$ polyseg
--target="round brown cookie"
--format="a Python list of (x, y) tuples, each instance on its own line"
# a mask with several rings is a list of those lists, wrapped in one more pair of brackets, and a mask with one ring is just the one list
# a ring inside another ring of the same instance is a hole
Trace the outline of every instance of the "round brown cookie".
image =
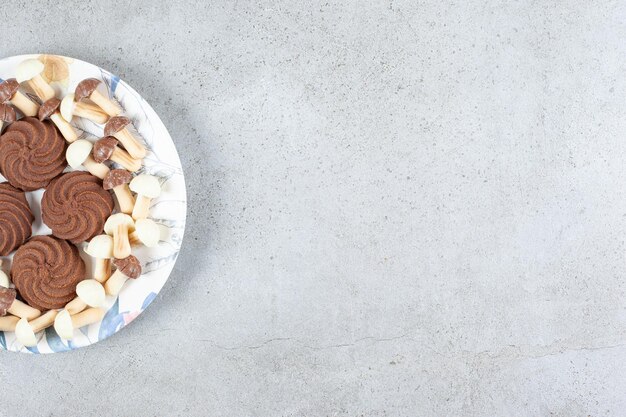
[(32, 307), (43, 311), (61, 308), (76, 297), (76, 285), (85, 278), (86, 268), (77, 248), (68, 242), (51, 236), (35, 236), (17, 250), (12, 263), (11, 278), (17, 291), (25, 302)]
[(53, 180), (44, 193), (41, 206), (43, 222), (52, 230), (52, 234), (59, 238), (69, 240), (73, 243), (79, 243), (89, 240), (103, 231), (105, 221), (111, 215), (114, 205), (113, 199), (110, 193), (102, 188), (102, 181), (87, 172), (75, 171), (63, 175)]
[(43, 122), (33, 117), (25, 117), (7, 127), (6, 131), (0, 137), (0, 171), (3, 175), (14, 187), (27, 191), (32, 191), (47, 186), (52, 179), (61, 174), (67, 165), (65, 157), (66, 142), (52, 122), (48, 121)]
[(25, 242), (32, 235), (32, 225), (34, 217), (25, 196), (24, 192), (12, 186), (7, 181), (0, 184), (0, 256), (6, 256)]

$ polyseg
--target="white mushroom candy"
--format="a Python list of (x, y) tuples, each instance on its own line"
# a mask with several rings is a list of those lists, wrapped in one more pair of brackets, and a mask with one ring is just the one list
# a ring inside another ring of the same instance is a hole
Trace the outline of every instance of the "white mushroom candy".
[(27, 319), (23, 318), (16, 323), (15, 334), (18, 341), (27, 347), (35, 346), (37, 342), (35, 334), (52, 325), (58, 313), (57, 310), (50, 310), (38, 318), (37, 318), (29, 322)]
[(106, 234), (94, 236), (89, 243), (85, 252), (96, 260), (95, 264), (94, 279), (101, 283), (105, 282), (111, 276), (111, 264), (110, 259), (114, 257), (113, 250), (113, 238)]
[(66, 309), (59, 312), (54, 321), (54, 329), (61, 338), (65, 340), (69, 340), (73, 338), (74, 330), (97, 322), (101, 321), (105, 314), (105, 310), (98, 308), (90, 308), (74, 315), (72, 315)]
[(95, 279), (89, 279), (80, 282), (76, 288), (77, 297), (65, 306), (64, 310), (68, 311), (70, 315), (74, 315), (83, 311), (88, 307), (100, 307), (104, 305), (106, 296), (103, 285)]
[(135, 229), (129, 236), (131, 244), (137, 244), (141, 243), (147, 247), (156, 247), (161, 237), (161, 230), (158, 224), (151, 219), (138, 219), (135, 223)]
[(0, 271), (0, 287), (9, 288), (10, 286), (10, 281), (8, 276), (4, 271)]
[(105, 124), (110, 117), (96, 105), (81, 101), (76, 103), (74, 94), (69, 94), (64, 97), (61, 103), (60, 110), (62, 116), (66, 121), (71, 122), (73, 116), (81, 117), (92, 121), (98, 124)]
[(76, 292), (79, 298), (85, 302), (88, 306), (93, 307), (100, 307), (104, 305), (105, 301), (105, 292), (104, 288), (101, 283), (94, 279), (89, 279), (80, 282), (76, 288)]
[(143, 174), (135, 177), (129, 184), (130, 189), (137, 194), (137, 199), (132, 214), (134, 220), (148, 218), (151, 200), (158, 197), (161, 192), (161, 188), (158, 179), (151, 175)]
[(93, 148), (93, 144), (87, 140), (81, 139), (70, 144), (67, 149), (66, 154), (66, 158), (68, 163), (72, 168), (76, 169), (83, 165), (91, 174), (101, 179), (103, 179), (110, 171), (106, 165), (96, 162), (93, 158), (91, 153)]
[(40, 61), (36, 59), (28, 59), (19, 64), (16, 71), (16, 80), (20, 83), (27, 81), (29, 85), (38, 97), (44, 102), (54, 97), (55, 97), (55, 91), (43, 78), (41, 74), (44, 70), (44, 64)]
[(135, 227), (134, 222), (132, 217), (123, 213), (118, 213), (109, 217), (105, 223), (104, 228), (105, 233), (113, 237), (113, 254), (115, 259), (123, 259), (127, 257), (131, 254), (131, 248), (129, 238), (129, 234)]

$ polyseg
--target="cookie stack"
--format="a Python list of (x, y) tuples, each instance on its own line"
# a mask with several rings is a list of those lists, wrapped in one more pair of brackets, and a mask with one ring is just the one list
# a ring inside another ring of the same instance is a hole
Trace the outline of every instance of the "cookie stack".
[[(121, 292), (127, 280), (140, 278), (142, 271), (140, 262), (132, 253), (134, 245), (156, 246), (159, 242), (160, 228), (149, 217), (151, 201), (160, 195), (160, 181), (155, 177), (141, 172), (147, 150), (127, 117), (122, 116), (123, 110), (114, 99), (100, 89), (102, 82), (94, 78), (83, 80), (76, 87), (74, 93), (58, 99), (54, 88), (46, 80), (44, 63), (33, 58), (20, 64), (15, 78), (0, 83), (0, 173), (7, 181), (0, 183), (0, 257), (13, 256), (9, 276), (0, 270), (0, 331), (15, 331), (17, 339), (26, 346), (35, 346), (38, 341), (37, 333), (53, 325), (60, 338), (71, 339), (75, 329), (101, 320), (105, 313), (104, 306)], [(51, 236), (31, 236), (34, 217), (27, 193), (41, 189), (45, 189), (41, 203), (41, 218), (51, 231)], [(83, 118), (102, 125), (105, 136), (97, 141), (81, 137), (72, 124), (73, 118)], [(84, 246), (86, 254), (94, 258), (95, 272), (88, 272), (80, 253)]]

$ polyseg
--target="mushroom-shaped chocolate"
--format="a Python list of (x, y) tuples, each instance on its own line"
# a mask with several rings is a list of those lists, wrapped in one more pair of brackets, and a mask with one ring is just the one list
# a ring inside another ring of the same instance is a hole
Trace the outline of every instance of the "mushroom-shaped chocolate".
[(79, 283), (76, 288), (77, 297), (66, 305), (64, 309), (68, 311), (72, 315), (76, 314), (84, 310), (88, 307), (100, 307), (104, 305), (105, 301), (105, 290), (101, 283), (94, 279), (87, 279)]
[(95, 264), (94, 279), (101, 283), (105, 282), (111, 276), (111, 258), (113, 258), (113, 241), (112, 237), (106, 234), (104, 234), (93, 237), (87, 246), (86, 253), (95, 258)]
[(16, 290), (4, 287), (0, 287), (0, 316), (4, 316), (8, 313), (12, 315), (30, 320), (40, 316), (41, 312), (16, 299)]
[(93, 78), (89, 78), (80, 82), (75, 89), (75, 100), (80, 101), (84, 99), (89, 99), (101, 108), (106, 113), (111, 116), (118, 116), (121, 112), (120, 107), (113, 101), (98, 91), (98, 87), (101, 83), (100, 80)]
[(68, 340), (72, 339), (74, 336), (74, 330), (101, 321), (104, 317), (106, 311), (101, 308), (90, 308), (73, 315), (67, 310), (60, 311), (57, 315), (54, 322), (54, 328), (61, 339)]
[(43, 103), (39, 109), (38, 116), (39, 120), (42, 121), (48, 118), (55, 124), (67, 142), (72, 143), (78, 139), (78, 134), (71, 124), (63, 118), (59, 110), (58, 110), (61, 104), (60, 100), (56, 98), (51, 98)]
[(25, 95), (19, 91), (19, 83), (13, 78), (6, 80), (0, 84), (0, 103), (4, 103), (8, 101), (21, 111), (26, 116), (35, 117), (38, 112), (39, 106)]
[(81, 117), (92, 121), (98, 124), (103, 124), (107, 123), (109, 116), (105, 113), (97, 106), (93, 104), (85, 102), (76, 102), (74, 99), (74, 94), (69, 94), (63, 98), (60, 107), (60, 111), (62, 116), (66, 121), (71, 122), (73, 116)]
[(43, 78), (41, 74), (44, 70), (44, 64), (40, 61), (36, 59), (28, 59), (19, 64), (16, 71), (16, 76), (17, 82), (21, 83), (26, 81), (31, 88), (42, 101), (46, 101), (54, 97), (55, 97), (55, 91)]
[(146, 149), (134, 135), (126, 128), (131, 122), (127, 117), (121, 116), (115, 116), (110, 119), (105, 126), (104, 131), (104, 136), (113, 136), (119, 140), (127, 151), (133, 158), (141, 160), (146, 156)]
[(106, 283), (105, 286), (106, 293), (113, 296), (117, 296), (125, 282), (129, 279), (136, 279), (141, 275), (142, 269), (139, 261), (135, 256), (131, 255), (124, 259), (117, 259), (113, 262), (117, 269)]
[(9, 124), (17, 120), (17, 115), (14, 109), (11, 105), (4, 103), (0, 103), (0, 132), (5, 124)]
[(143, 174), (137, 176), (131, 181), (129, 186), (131, 190), (137, 194), (137, 200), (133, 209), (132, 216), (135, 220), (148, 217), (151, 200), (159, 196), (161, 191), (161, 188), (158, 179), (151, 175)]
[(131, 216), (123, 213), (118, 213), (109, 217), (105, 223), (104, 228), (105, 233), (113, 237), (113, 254), (115, 258), (120, 259), (127, 258), (131, 253), (131, 248), (129, 240), (129, 234), (134, 228), (134, 222)]
[(50, 310), (32, 321), (29, 321), (25, 318), (20, 319), (16, 324), (15, 333), (17, 340), (25, 346), (30, 347), (37, 345), (37, 339), (35, 334), (53, 325), (55, 319), (58, 312), (57, 310)]
[(83, 139), (79, 139), (69, 145), (66, 152), (66, 158), (68, 163), (72, 168), (76, 169), (82, 166), (88, 170), (93, 175), (101, 179), (103, 179), (110, 171), (106, 165), (96, 162), (91, 155), (93, 146), (91, 142)]
[(111, 136), (107, 136), (95, 142), (93, 150), (93, 156), (95, 161), (101, 163), (110, 160), (119, 164), (128, 171), (134, 172), (140, 169), (142, 165), (141, 160), (132, 158), (127, 152), (117, 146), (118, 144), (118, 140)]
[(129, 235), (129, 239), (132, 245), (142, 244), (148, 247), (155, 247), (160, 240), (161, 232), (159, 225), (151, 219), (138, 219), (135, 223), (135, 230)]
[(135, 199), (132, 194), (128, 185), (128, 184), (132, 179), (132, 175), (128, 171), (121, 169), (113, 169), (105, 177), (103, 181), (103, 188), (106, 190), (113, 190), (116, 196), (121, 212), (127, 214), (131, 214), (135, 204)]

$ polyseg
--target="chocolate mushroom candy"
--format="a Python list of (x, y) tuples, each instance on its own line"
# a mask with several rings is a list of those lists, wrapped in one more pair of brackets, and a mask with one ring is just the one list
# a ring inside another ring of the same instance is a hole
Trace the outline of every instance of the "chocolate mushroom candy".
[(64, 309), (72, 315), (76, 314), (84, 310), (88, 307), (102, 307), (105, 302), (105, 291), (103, 285), (95, 279), (87, 279), (79, 283), (76, 288), (77, 297), (66, 305)]
[(135, 223), (135, 230), (129, 235), (129, 239), (132, 245), (142, 244), (148, 247), (155, 247), (160, 240), (161, 232), (159, 225), (150, 219), (138, 219)]
[(17, 120), (17, 115), (13, 107), (5, 103), (0, 103), (0, 132), (5, 124), (9, 124)]
[(12, 78), (6, 80), (0, 84), (0, 103), (4, 103), (9, 102), (17, 108), (26, 116), (35, 117), (38, 112), (39, 106), (25, 95), (19, 91), (19, 84), (16, 79)]
[(105, 282), (111, 276), (111, 258), (113, 258), (113, 238), (107, 234), (103, 234), (93, 237), (87, 246), (86, 253), (95, 259), (95, 264), (94, 279), (101, 283)]
[(15, 289), (0, 287), (0, 316), (4, 316), (8, 313), (12, 315), (30, 320), (40, 316), (41, 312), (16, 299), (17, 294)]
[(116, 259), (124, 259), (131, 255), (131, 248), (129, 240), (129, 234), (134, 228), (134, 222), (131, 216), (123, 213), (117, 213), (109, 217), (105, 223), (104, 228), (105, 233), (113, 237), (113, 254)]
[(142, 161), (131, 157), (127, 152), (117, 146), (118, 144), (118, 140), (111, 136), (107, 136), (97, 141), (94, 145), (93, 154), (94, 160), (101, 163), (110, 160), (119, 164), (128, 171), (135, 172), (140, 169), (142, 165)]
[(38, 116), (39, 120), (42, 121), (48, 118), (55, 124), (67, 142), (72, 143), (78, 139), (78, 134), (71, 124), (63, 118), (59, 110), (58, 110), (61, 104), (60, 100), (56, 98), (51, 98), (43, 103), (39, 109)]
[(125, 127), (132, 123), (127, 117), (119, 116), (115, 116), (110, 119), (105, 126), (104, 131), (104, 136), (112, 136), (119, 140), (127, 151), (133, 158), (141, 160), (145, 157), (147, 152), (146, 149), (134, 135)]
[(158, 197), (160, 195), (161, 189), (158, 179), (151, 175), (144, 174), (136, 176), (131, 182), (129, 186), (131, 190), (137, 194), (137, 200), (133, 209), (132, 216), (135, 220), (148, 217), (151, 200)]
[(131, 255), (124, 259), (117, 259), (113, 262), (117, 269), (106, 283), (105, 286), (106, 293), (113, 296), (117, 296), (124, 284), (129, 279), (136, 279), (141, 275), (142, 269), (138, 260), (135, 256)]
[(54, 328), (61, 339), (70, 340), (74, 337), (74, 330), (101, 321), (106, 313), (104, 309), (100, 308), (90, 308), (73, 315), (67, 310), (60, 311), (57, 315), (54, 322)]
[(98, 91), (98, 87), (101, 83), (100, 80), (93, 78), (89, 78), (80, 82), (75, 89), (75, 100), (80, 101), (84, 99), (89, 99), (101, 108), (106, 113), (111, 116), (118, 116), (121, 112), (120, 107), (113, 101)]
[(15, 333), (17, 340), (25, 346), (28, 347), (32, 347), (37, 345), (36, 333), (37, 333), (53, 325), (58, 312), (57, 310), (50, 310), (37, 318), (29, 322), (26, 318), (22, 318), (16, 323)]
[(93, 147), (92, 143), (83, 139), (79, 139), (68, 146), (66, 153), (66, 158), (68, 163), (72, 168), (76, 169), (82, 166), (88, 170), (93, 175), (103, 180), (110, 170), (106, 165), (96, 162), (91, 155)]
[(60, 107), (60, 111), (62, 116), (66, 121), (71, 122), (74, 115), (75, 116), (87, 119), (99, 124), (103, 124), (107, 123), (109, 116), (105, 113), (96, 105), (85, 102), (76, 102), (74, 94), (69, 94), (63, 98)]
[(103, 188), (106, 190), (113, 190), (117, 198), (121, 213), (131, 214), (135, 204), (135, 199), (132, 194), (128, 184), (132, 179), (132, 175), (128, 171), (120, 169), (114, 169), (109, 172), (103, 181)]
[(19, 64), (16, 71), (16, 80), (20, 83), (27, 82), (28, 84), (35, 93), (42, 101), (46, 101), (54, 97), (55, 97), (55, 91), (43, 78), (41, 74), (44, 70), (44, 64), (40, 61), (36, 59), (28, 59)]

